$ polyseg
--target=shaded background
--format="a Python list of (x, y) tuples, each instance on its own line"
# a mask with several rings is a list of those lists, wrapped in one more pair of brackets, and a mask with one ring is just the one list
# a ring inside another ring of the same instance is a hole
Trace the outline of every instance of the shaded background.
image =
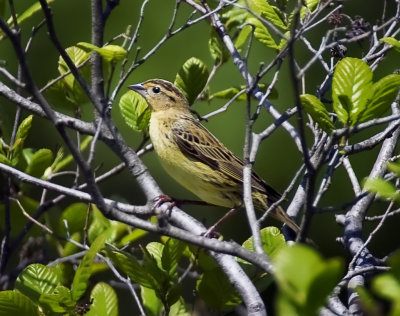
[[(208, 21), (202, 21), (171, 38), (152, 56), (132, 73), (126, 85), (152, 78), (161, 78), (172, 81), (182, 64), (191, 57), (196, 57), (204, 61), (211, 71), (213, 61), (207, 48), (210, 29)], [(261, 144), (254, 169), (271, 185), (279, 191), (284, 191), (301, 164), (302, 158), (290, 137), (280, 128)], [(56, 0), (51, 6), (58, 36), (65, 48), (80, 42), (90, 42), (90, 2), (79, 0)], [(241, 158), (243, 154), (245, 119), (245, 102), (234, 102), (227, 112), (211, 118), (204, 124), (229, 148)], [(137, 45), (141, 47), (141, 57), (158, 42), (167, 30), (174, 7), (174, 0), (152, 0), (146, 8), (144, 20)], [(33, 76), (40, 87), (58, 75), (57, 68), (58, 54), (48, 39), (45, 26), (35, 37), (28, 55), (28, 60)], [(319, 251), (326, 257), (345, 254), (341, 246), (334, 240), (342, 234), (342, 228), (335, 223), (334, 214), (320, 214), (313, 217), (311, 228), (311, 237), (319, 246)], [(127, 171), (122, 173), (100, 184), (104, 196), (115, 198), (135, 204), (145, 202), (142, 193)], [(124, 33), (128, 25), (136, 26), (142, 1), (122, 1), (111, 14), (106, 26), (105, 42), (119, 34)], [(178, 186), (161, 168), (154, 153), (150, 152), (142, 159), (165, 193), (175, 198), (196, 199), (191, 193)], [(35, 117), (32, 132), (26, 143), (26, 147), (40, 148), (44, 146), (55, 151), (63, 144), (52, 126), (45, 120)], [(322, 206), (339, 206), (351, 200), (354, 195), (345, 170), (341, 167), (335, 173), (332, 185), (320, 204)], [(395, 217), (388, 220), (373, 240), (370, 249), (378, 257), (386, 255), (398, 247), (397, 231), (399, 219)], [(380, 1), (344, 1), (344, 12), (353, 18), (357, 14), (373, 25), (382, 15), (382, 5)], [(232, 218), (228, 219), (220, 229), (225, 238), (241, 242), (249, 237), (249, 229), (243, 212), (238, 212)], [(272, 101), (281, 112), (293, 106), (293, 98), (287, 62), (284, 61), (276, 88), (280, 97)], [(228, 61), (220, 70), (210, 84), (211, 93), (244, 83), (237, 69)], [(112, 117), (128, 144), (135, 148), (142, 140), (142, 135), (131, 130), (124, 124), (118, 105), (119, 97), (127, 90), (125, 85), (117, 98), (112, 111)], [(352, 164), (360, 181), (368, 174), (375, 160), (379, 148), (350, 157)], [(187, 212), (211, 226), (226, 210), (222, 208), (208, 207), (183, 206)], [(99, 167), (98, 174), (102, 173), (120, 162), (102, 143), (98, 143), (94, 166)], [(0, 115), (3, 137), (9, 139), (14, 118), (15, 106), (0, 98)], [(250, 69), (255, 72), (260, 62), (269, 63), (275, 56), (274, 51), (255, 43), (251, 50)], [(306, 76), (306, 93), (314, 93), (325, 77), (322, 67), (317, 61)], [(10, 71), (16, 72), (17, 66), (10, 43), (4, 39), (0, 44), (0, 60), (5, 60)], [(374, 75), (374, 81), (392, 72), (399, 65), (390, 51), (388, 58), (381, 63)], [(224, 104), (224, 100), (215, 100), (211, 102), (198, 102), (192, 107), (201, 114), (209, 113)], [(322, 37), (331, 26), (325, 22), (309, 33), (307, 37), (317, 48)], [(347, 56), (360, 58), (369, 46), (368, 40), (348, 46)], [(41, 13), (22, 25), (22, 37), (24, 41), (29, 37), (32, 26), (37, 25), (43, 18)], [(298, 42), (296, 53), (299, 63), (304, 66), (312, 55)], [(263, 110), (255, 128), (259, 132), (273, 121)], [(183, 2), (176, 26), (182, 25), (192, 10)], [(366, 138), (382, 128), (378, 128), (355, 136), (351, 141), (355, 142)], [(16, 1), (17, 12), (21, 12), (30, 6), (34, 1)], [(371, 208), (370, 215), (383, 212), (386, 204), (380, 203)], [(87, 104), (83, 109), (83, 118), (89, 120), (92, 116), (92, 108)], [(262, 83), (269, 83), (272, 77), (272, 73), (263, 78)], [(55, 218), (63, 208), (58, 208), (50, 211)], [(394, 3), (388, 3), (387, 12), (394, 12)], [(367, 223), (368, 231), (376, 225)], [(154, 241), (159, 236), (150, 236)], [(277, 224), (267, 220), (267, 224)], [(325, 169), (319, 174), (323, 176)], [(114, 44), (121, 44), (120, 40)]]

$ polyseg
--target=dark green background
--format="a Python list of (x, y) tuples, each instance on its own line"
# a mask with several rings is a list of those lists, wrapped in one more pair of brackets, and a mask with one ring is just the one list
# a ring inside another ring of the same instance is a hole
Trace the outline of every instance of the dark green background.
[[(126, 85), (152, 78), (161, 78), (173, 81), (181, 65), (190, 57), (197, 57), (204, 61), (211, 71), (213, 62), (208, 49), (209, 25), (207, 20), (187, 29), (170, 39), (151, 57), (132, 73), (113, 106), (112, 117), (128, 144), (134, 147), (140, 143), (142, 135), (129, 129), (122, 120), (118, 105), (119, 98), (126, 90)], [(281, 128), (261, 144), (254, 169), (271, 185), (280, 191), (284, 190), (301, 164), (301, 156), (288, 134)], [(58, 36), (64, 47), (71, 46), (79, 42), (90, 42), (90, 2), (81, 0), (56, 0), (51, 6)], [(243, 154), (245, 115), (245, 102), (234, 102), (226, 113), (211, 118), (205, 125), (240, 158)], [(148, 4), (137, 45), (141, 47), (141, 57), (158, 42), (167, 30), (174, 7), (174, 0), (153, 0)], [(57, 68), (58, 54), (48, 39), (44, 26), (35, 37), (28, 55), (28, 61), (37, 84), (41, 86), (58, 75)], [(334, 240), (342, 234), (342, 228), (335, 223), (334, 214), (314, 215), (311, 227), (311, 237), (319, 246), (319, 250), (324, 256), (343, 255), (342, 247)], [(136, 26), (142, 1), (121, 1), (120, 5), (113, 11), (106, 25), (105, 42), (125, 31), (127, 25)], [(134, 204), (144, 202), (140, 190), (128, 172), (124, 172), (100, 185), (104, 196), (127, 201)], [(34, 118), (33, 131), (26, 143), (28, 147), (38, 148), (47, 147), (55, 151), (62, 144), (60, 138), (46, 120)], [(333, 183), (320, 205), (325, 206), (339, 206), (353, 198), (352, 188), (344, 170), (341, 166), (334, 175)], [(160, 167), (154, 153), (147, 153), (143, 160), (166, 194), (179, 198), (195, 198), (192, 194), (178, 186)], [(399, 223), (399, 218), (391, 218), (373, 239), (371, 249), (377, 257), (386, 255), (398, 246), (395, 230)], [(360, 15), (372, 24), (382, 17), (382, 5), (380, 1), (368, 1), (356, 0), (344, 2), (344, 12), (350, 16)], [(243, 84), (243, 80), (230, 59), (220, 70), (210, 85), (211, 92)], [(285, 60), (276, 88), (280, 97), (272, 101), (281, 112), (293, 106), (293, 95), (290, 82), (288, 65)], [(227, 239), (232, 238), (240, 243), (250, 235), (243, 212), (239, 212), (219, 229)], [(360, 181), (369, 173), (377, 154), (377, 149), (350, 157), (352, 164)], [(225, 212), (223, 208), (183, 206), (185, 210), (208, 225), (212, 224)], [(14, 118), (15, 106), (0, 97), (0, 116), (3, 136), (8, 140)], [(118, 163), (118, 158), (99, 142), (94, 166), (99, 166), (98, 175)], [(271, 50), (255, 42), (250, 55), (250, 69), (256, 70), (260, 62), (269, 63), (276, 54)], [(306, 75), (306, 92), (313, 94), (324, 79), (325, 73), (317, 61)], [(6, 60), (8, 68), (15, 73), (17, 68), (12, 48), (6, 39), (0, 42), (0, 60)], [(399, 66), (394, 53), (390, 52), (386, 60), (382, 62), (375, 74), (374, 81), (390, 73)], [(192, 107), (201, 114), (209, 113), (224, 104), (224, 100), (215, 100), (211, 103), (199, 102)], [(325, 21), (308, 35), (315, 48), (319, 46), (320, 40), (330, 26)], [(370, 45), (366, 41), (349, 45), (347, 56), (360, 58)], [(32, 19), (22, 25), (22, 37), (25, 42), (33, 27), (44, 17), (39, 13)], [(299, 64), (304, 65), (313, 56), (299, 42), (295, 48)], [(255, 127), (259, 132), (273, 121), (264, 110)], [(192, 10), (184, 2), (176, 26), (180, 26)], [(25, 10), (34, 1), (16, 1), (17, 12)], [(83, 109), (83, 118), (88, 119), (92, 117), (92, 108), (87, 104)], [(376, 131), (362, 132), (350, 141), (357, 142)], [(371, 209), (382, 214), (385, 207), (383, 203)], [(273, 73), (263, 78), (262, 83), (269, 83), (272, 77)], [(394, 8), (390, 2), (387, 9), (389, 16)], [(327, 61), (330, 54), (325, 52), (324, 56)], [(366, 226), (373, 229), (375, 224)], [(54, 208), (53, 213), (59, 212)]]

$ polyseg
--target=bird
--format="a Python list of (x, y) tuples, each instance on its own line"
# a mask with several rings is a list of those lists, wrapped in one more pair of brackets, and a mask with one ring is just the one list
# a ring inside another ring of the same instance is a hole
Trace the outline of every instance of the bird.
[[(127, 87), (142, 96), (146, 101), (151, 111), (149, 127), (149, 133), (154, 149), (167, 173), (181, 185), (208, 204), (234, 209), (243, 207), (243, 174), (244, 162), (233, 153), (196, 119), (191, 113), (188, 101), (180, 89), (170, 82), (162, 79), (151, 79), (141, 83), (131, 85)], [(280, 199), (282, 196), (253, 171), (251, 175), (252, 197), (255, 210), (267, 211), (268, 206)], [(300, 228), (286, 213), (279, 204), (269, 213), (275, 218), (289, 226), (296, 234)]]

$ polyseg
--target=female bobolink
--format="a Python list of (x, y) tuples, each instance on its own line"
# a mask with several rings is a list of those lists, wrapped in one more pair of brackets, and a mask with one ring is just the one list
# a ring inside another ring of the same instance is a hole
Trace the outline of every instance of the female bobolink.
[[(237, 157), (201, 124), (191, 114), (187, 100), (180, 90), (170, 82), (159, 79), (152, 79), (143, 83), (129, 86), (129, 88), (137, 92), (145, 98), (152, 112), (150, 122), (149, 132), (155, 150), (158, 155), (165, 170), (179, 183), (207, 203), (230, 208), (236, 208), (243, 205), (243, 161)], [(266, 210), (268, 205), (278, 200), (281, 196), (253, 171), (252, 176), (252, 195), (255, 208), (259, 210)], [(285, 223), (297, 233), (300, 228), (288, 216), (279, 205), (270, 213), (276, 218)]]

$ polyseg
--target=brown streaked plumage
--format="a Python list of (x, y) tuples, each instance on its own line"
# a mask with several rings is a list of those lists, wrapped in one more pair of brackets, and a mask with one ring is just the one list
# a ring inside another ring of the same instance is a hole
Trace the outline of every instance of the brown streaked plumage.
[[(155, 149), (165, 170), (179, 183), (207, 203), (230, 208), (235, 208), (243, 205), (242, 193), (243, 189), (243, 161), (237, 157), (200, 123), (196, 121), (190, 112), (188, 101), (179, 89), (170, 82), (159, 79), (152, 79), (140, 84), (128, 86), (144, 97), (152, 111), (149, 130), (151, 139)], [(280, 195), (253, 171), (252, 176), (252, 195), (255, 208), (263, 211), (267, 210), (268, 205), (278, 200)], [(287, 215), (281, 207), (277, 207), (270, 213), (275, 217), (286, 224), (298, 233), (299, 227)]]

